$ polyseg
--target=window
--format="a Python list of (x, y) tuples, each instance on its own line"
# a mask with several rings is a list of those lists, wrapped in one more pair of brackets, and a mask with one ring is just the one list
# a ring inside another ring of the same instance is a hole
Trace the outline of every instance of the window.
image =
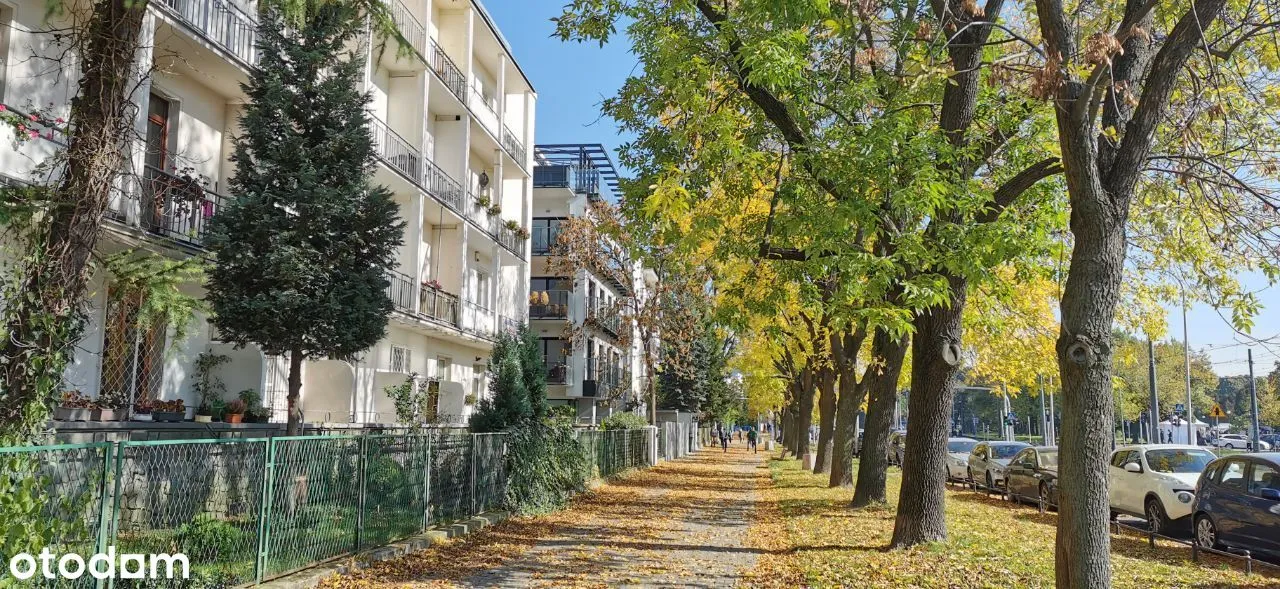
[(1120, 465), (1122, 468), (1129, 463), (1138, 464), (1141, 473), (1141, 455), (1139, 451), (1128, 451)]
[(1168, 473), (1200, 473), (1208, 463), (1217, 457), (1211, 453), (1203, 450), (1151, 450), (1146, 452), (1146, 460), (1151, 469), (1157, 472)]
[(991, 445), (991, 447), (995, 458), (1000, 459), (1010, 458), (1025, 446), (1020, 446), (1008, 444)]
[(170, 115), (171, 105), (170, 101), (152, 92), (149, 97), (146, 142), (145, 164), (157, 170), (164, 171), (168, 163), (168, 149), (170, 130)]
[(1261, 490), (1265, 488), (1280, 490), (1280, 473), (1274, 468), (1269, 465), (1259, 462), (1254, 462), (1249, 480), (1248, 490), (1249, 494), (1256, 496), (1261, 496)]
[(566, 219), (560, 218), (533, 218), (531, 232), (532, 250), (535, 255), (544, 255), (549, 254), (552, 248), (556, 244), (559, 237), (561, 224)]
[(1220, 484), (1225, 488), (1242, 492), (1246, 491), (1244, 477), (1246, 464), (1244, 460), (1238, 459), (1233, 459), (1227, 463), (1221, 475)]
[(1122, 468), (1127, 461), (1128, 456), (1133, 452), (1126, 450), (1121, 450), (1112, 455), (1111, 466), (1118, 468)]
[(955, 453), (969, 453), (977, 443), (973, 441), (954, 440), (948, 442), (948, 452)]
[(436, 364), (436, 377), (441, 381), (452, 381), (452, 361), (450, 357), (442, 356), (438, 356)]
[(1033, 450), (1027, 449), (1018, 454), (1011, 462), (1013, 464), (1026, 467), (1035, 467), (1035, 453)]
[(985, 458), (987, 446), (984, 442), (984, 444), (980, 444), (974, 447), (972, 454), (980, 458)]
[(471, 384), (472, 393), (477, 401), (485, 396), (485, 375), (487, 369), (485, 364), (473, 364)]
[(1039, 466), (1042, 468), (1058, 468), (1058, 454), (1056, 450), (1047, 450), (1045, 451), (1039, 452)]
[(4, 24), (0, 28), (0, 100), (3, 100), (4, 95), (6, 72), (10, 60), (8, 59), (10, 51), (10, 32), (14, 25), (13, 21), (14, 13), (13, 9), (7, 6), (0, 6), (0, 23)]
[(99, 396), (116, 397), (121, 401), (131, 403), (140, 399), (156, 399), (161, 391), (167, 330), (166, 323), (155, 322), (145, 330), (137, 319), (141, 302), (138, 296), (125, 294), (113, 286), (108, 290), (101, 362)]
[(394, 372), (398, 372), (407, 373), (411, 372), (411, 351), (409, 348), (391, 345), (390, 370)]
[(1201, 480), (1208, 482), (1216, 483), (1218, 475), (1221, 469), (1223, 463), (1216, 463), (1207, 468), (1203, 475)]

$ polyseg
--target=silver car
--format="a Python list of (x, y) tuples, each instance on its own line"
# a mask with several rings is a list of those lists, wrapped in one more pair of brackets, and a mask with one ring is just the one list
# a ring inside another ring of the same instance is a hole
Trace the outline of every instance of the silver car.
[(954, 480), (967, 480), (968, 459), (972, 450), (980, 441), (965, 437), (952, 437), (947, 440), (947, 479)]
[(966, 471), (967, 479), (988, 489), (996, 489), (1004, 485), (1006, 470), (1011, 459), (1020, 451), (1031, 446), (1023, 442), (992, 441), (979, 443), (974, 447), (969, 456)]

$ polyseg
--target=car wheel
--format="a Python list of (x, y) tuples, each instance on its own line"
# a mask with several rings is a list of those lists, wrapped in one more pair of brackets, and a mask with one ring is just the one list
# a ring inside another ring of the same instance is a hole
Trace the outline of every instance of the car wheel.
[(1039, 500), (1048, 510), (1053, 505), (1051, 501), (1048, 487), (1046, 483), (1041, 482), (1039, 486)]
[(1195, 528), (1195, 536), (1194, 540), (1199, 548), (1214, 549), (1219, 547), (1218, 536), (1217, 538), (1216, 527), (1208, 515), (1201, 515), (1196, 519)]
[(994, 485), (993, 478), (990, 471), (986, 471), (985, 478), (986, 488), (989, 492), (994, 489)]
[(973, 483), (974, 481), (974, 476), (973, 478), (972, 470), (968, 468), (966, 468), (966, 479), (965, 479), (967, 483)]
[(1150, 530), (1155, 534), (1166, 535), (1171, 525), (1161, 502), (1155, 498), (1151, 498), (1146, 502), (1145, 511), (1146, 516)]

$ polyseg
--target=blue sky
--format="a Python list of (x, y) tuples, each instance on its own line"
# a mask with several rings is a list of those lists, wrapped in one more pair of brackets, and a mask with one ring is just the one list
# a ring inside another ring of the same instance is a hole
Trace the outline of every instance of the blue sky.
[(511, 47), (517, 62), (529, 78), (538, 94), (535, 130), (535, 143), (601, 143), (612, 152), (627, 139), (619, 136), (615, 122), (600, 115), (600, 102), (616, 93), (637, 63), (624, 35), (601, 49), (598, 43), (563, 42), (551, 36), (555, 26), (549, 19), (561, 15), (564, 2), (548, 0), (484, 0), (484, 4)]
[[(628, 139), (619, 135), (614, 121), (601, 116), (599, 107), (602, 100), (615, 94), (637, 63), (623, 34), (601, 49), (596, 43), (565, 43), (551, 37), (554, 27), (550, 20), (561, 13), (562, 2), (547, 0), (486, 0), (485, 5), (510, 44), (517, 60), (538, 92), (536, 143), (601, 143), (612, 151)], [(1194, 305), (1188, 314), (1188, 327), (1192, 348), (1207, 350), (1219, 375), (1247, 374), (1245, 339), (1235, 333), (1229, 322), (1207, 305)], [(1243, 278), (1246, 289), (1257, 291), (1265, 309), (1255, 321), (1253, 337), (1264, 339), (1280, 335), (1280, 288), (1269, 287), (1260, 275), (1250, 274)], [(1279, 342), (1268, 347), (1254, 345), (1255, 373), (1265, 375), (1280, 356)], [(1182, 340), (1181, 314), (1177, 307), (1169, 307), (1169, 335)]]

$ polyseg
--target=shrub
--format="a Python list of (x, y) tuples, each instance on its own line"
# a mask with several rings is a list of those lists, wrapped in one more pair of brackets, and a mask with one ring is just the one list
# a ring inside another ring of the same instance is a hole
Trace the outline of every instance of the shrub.
[(619, 430), (638, 429), (646, 427), (649, 425), (645, 418), (637, 413), (627, 412), (619, 412), (608, 416), (602, 423), (602, 429), (607, 430)]
[(208, 514), (200, 514), (191, 521), (179, 527), (175, 539), (182, 552), (192, 556), (193, 560), (198, 557), (202, 560), (221, 560), (235, 557), (248, 548), (247, 534), (234, 525)]
[(584, 490), (589, 479), (591, 468), (584, 449), (575, 437), (572, 425), (563, 420), (553, 419), (540, 422), (530, 422), (507, 430), (508, 452), (506, 462), (508, 473), (505, 502), (510, 511), (523, 515), (543, 514), (563, 508), (574, 493)]

